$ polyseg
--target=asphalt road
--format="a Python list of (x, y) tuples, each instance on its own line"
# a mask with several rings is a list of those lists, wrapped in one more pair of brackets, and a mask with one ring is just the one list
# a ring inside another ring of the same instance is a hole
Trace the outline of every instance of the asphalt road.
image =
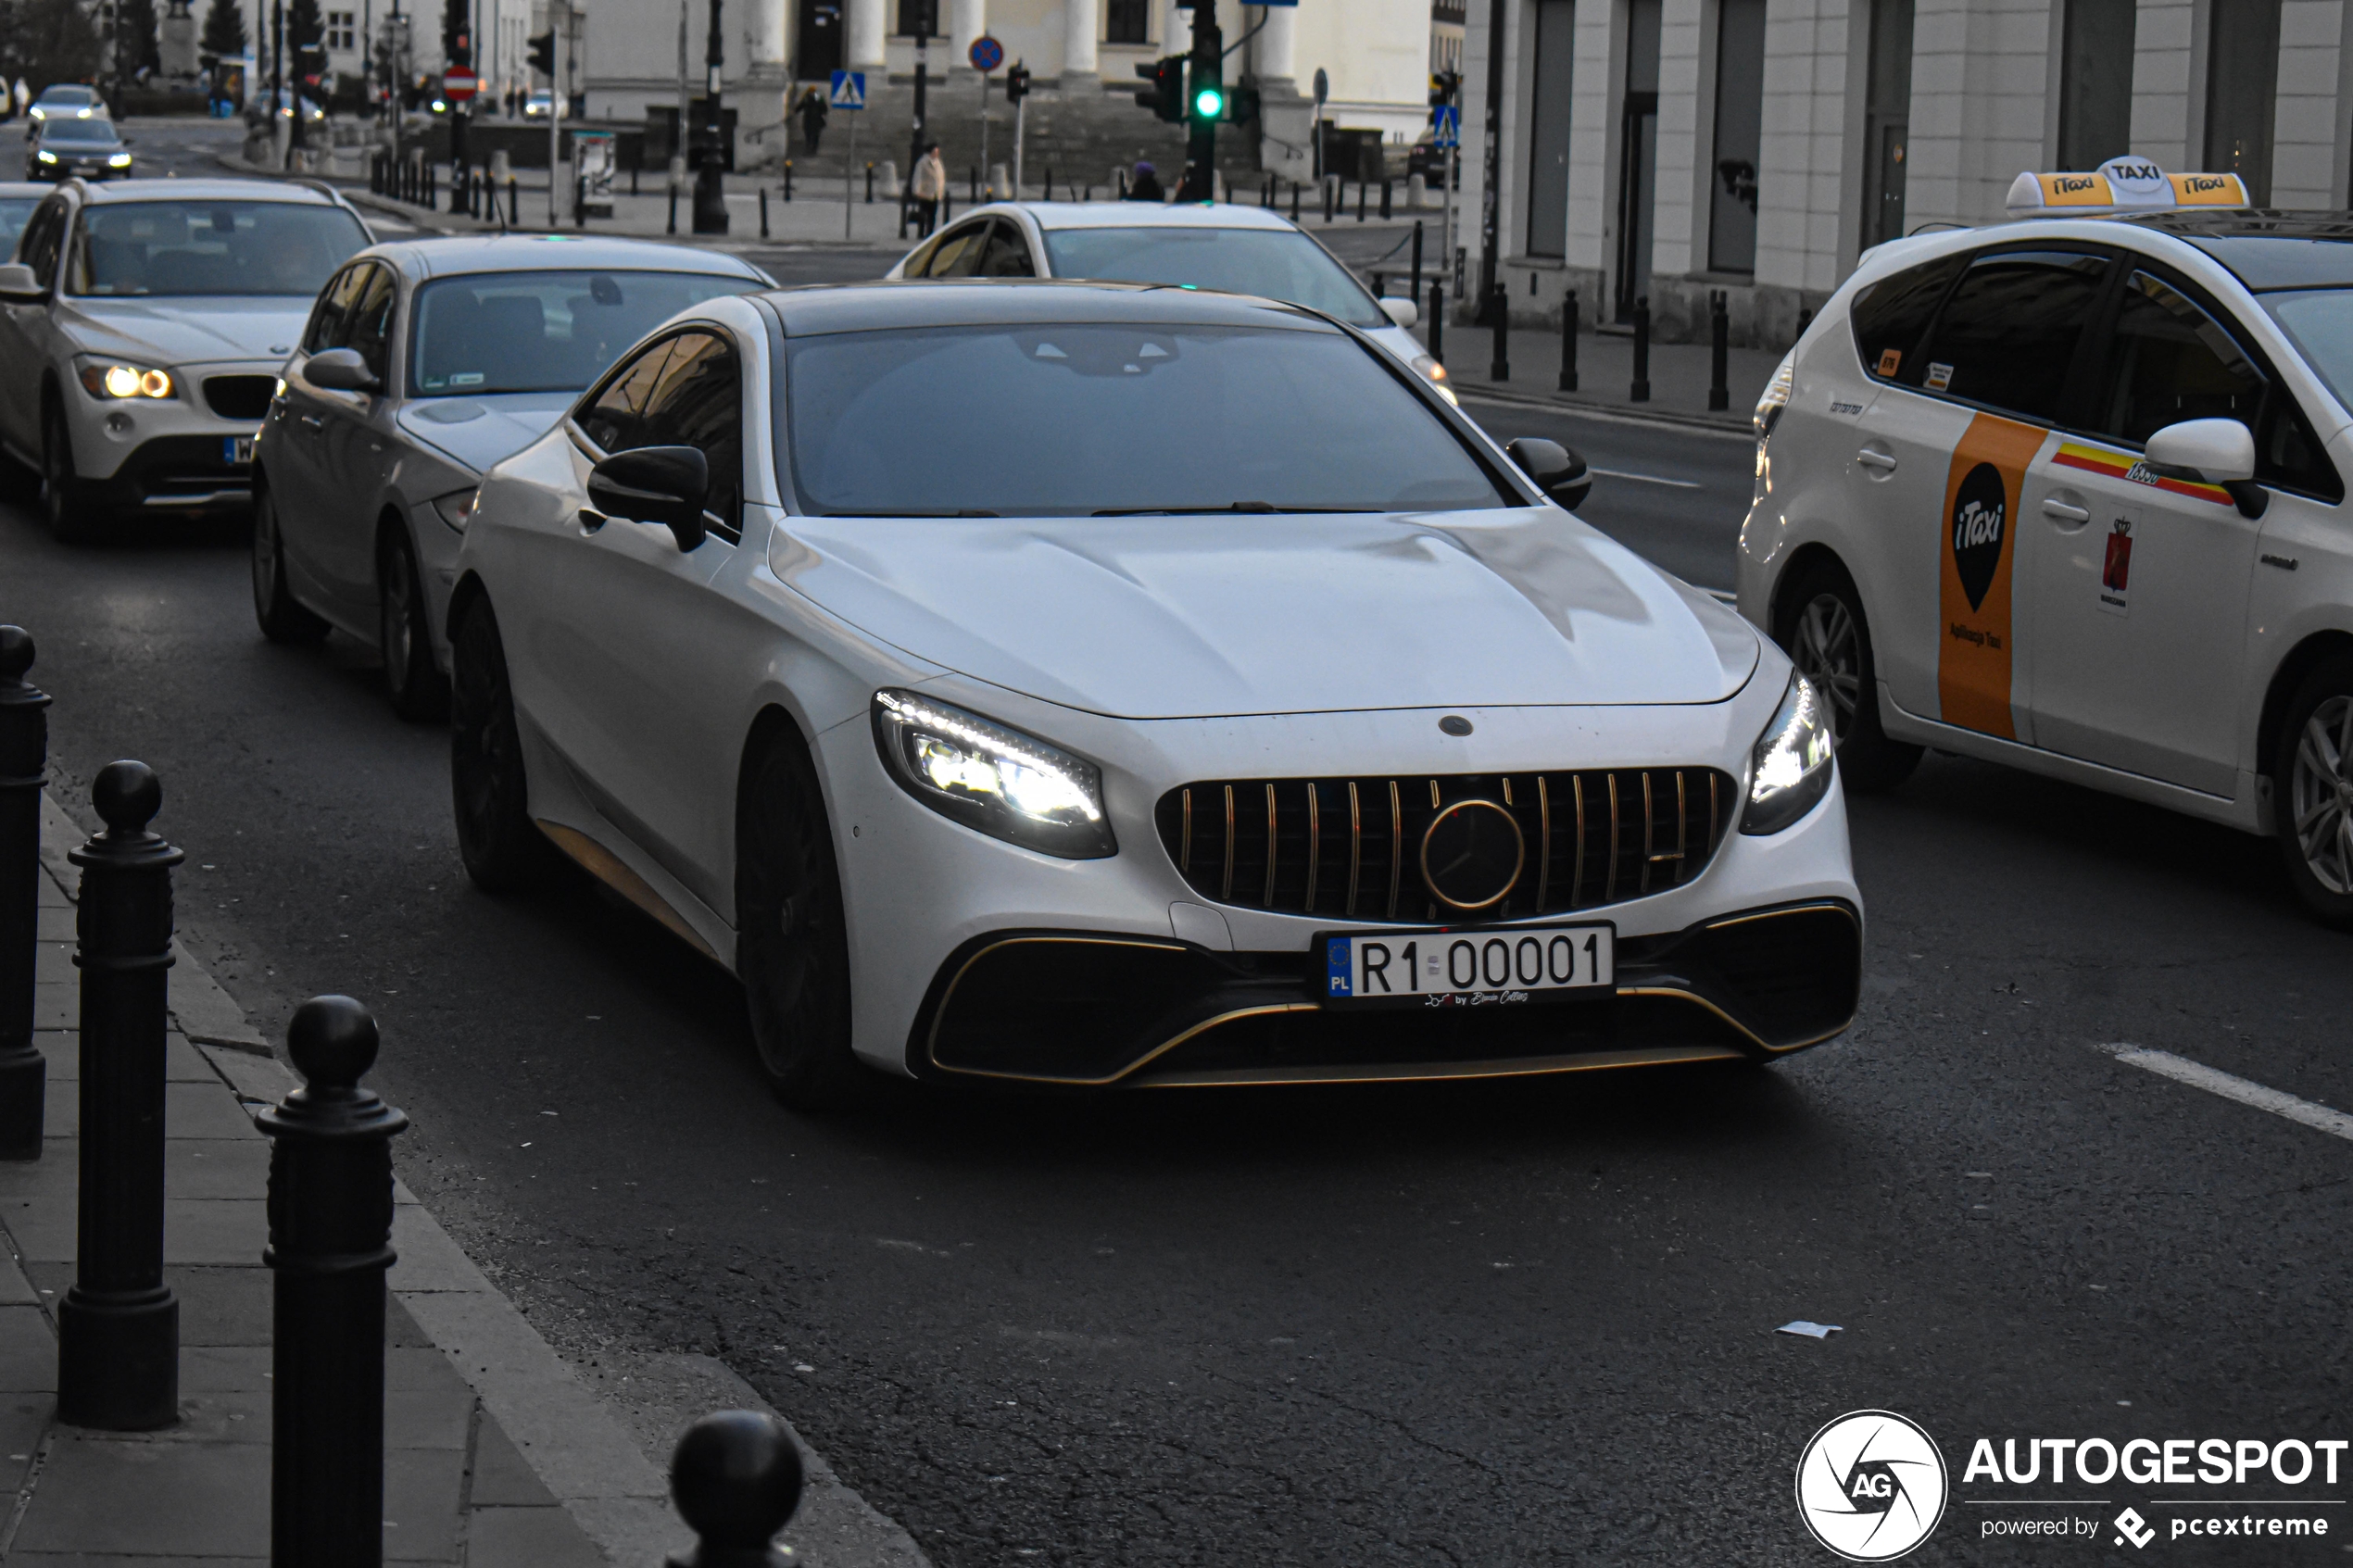
[[(1919, 1420), (1942, 1443), (1957, 1500), (1924, 1561), (2010, 1562), (2054, 1548), (1980, 1540), (1987, 1497), (2066, 1496), (2158, 1506), (2198, 1491), (1961, 1486), (1974, 1438), (2345, 1436), (2349, 1148), (2338, 1138), (2120, 1063), (2095, 1046), (2136, 1041), (2333, 1107), (2353, 1104), (2347, 941), (2301, 920), (2266, 844), (2155, 810), (1975, 763), (1935, 757), (1895, 796), (1853, 802), (1855, 846), (1871, 922), (1864, 1013), (1844, 1038), (1761, 1072), (1644, 1072), (1541, 1084), (1020, 1099), (939, 1094), (833, 1122), (790, 1116), (765, 1100), (730, 981), (587, 886), (509, 903), (474, 893), (455, 859), (443, 735), (390, 716), (364, 647), (272, 648), (252, 629), (241, 533), (148, 532), (69, 553), (13, 503), (0, 507), (0, 614), (39, 638), (59, 793), (79, 803), (104, 760), (138, 755), (162, 772), (187, 943), (271, 1033), (305, 995), (346, 990), (376, 1007), (386, 1031), (377, 1084), (415, 1119), (398, 1167), (559, 1347), (583, 1362), (649, 1348), (712, 1353), (745, 1375), (941, 1564), (1824, 1562), (1791, 1504), (1791, 1469), (1809, 1434), (1843, 1411), (1885, 1407)], [(1742, 443), (1487, 408), (1498, 433), (1568, 434), (1601, 466), (1701, 483), (1697, 492), (1625, 481), (1624, 535), (1700, 583), (1723, 583), (1746, 482)], [(2201, 1561), (2302, 1561), (2338, 1553), (2334, 1538), (2302, 1549), (2215, 1543)], [(1770, 1332), (1796, 1317), (1843, 1326), (1822, 1343)]]

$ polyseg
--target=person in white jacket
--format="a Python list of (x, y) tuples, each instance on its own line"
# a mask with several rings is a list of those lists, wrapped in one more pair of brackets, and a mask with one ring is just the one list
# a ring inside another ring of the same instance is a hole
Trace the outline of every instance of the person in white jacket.
[(933, 232), (942, 203), (948, 194), (948, 180), (938, 144), (933, 142), (927, 145), (912, 172), (909, 194), (916, 206), (921, 235), (926, 237)]

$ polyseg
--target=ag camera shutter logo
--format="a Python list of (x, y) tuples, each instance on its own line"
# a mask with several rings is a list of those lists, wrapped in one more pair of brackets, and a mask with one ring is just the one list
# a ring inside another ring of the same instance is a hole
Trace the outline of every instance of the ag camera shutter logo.
[(1948, 1476), (1940, 1450), (1923, 1428), (1893, 1411), (1868, 1410), (1843, 1415), (1821, 1428), (1807, 1444), (1797, 1465), (1795, 1488), (1800, 1515), (1814, 1537), (1832, 1553), (1852, 1562), (1881, 1562), (1902, 1557), (1926, 1539), (1942, 1518), (1948, 1498)]

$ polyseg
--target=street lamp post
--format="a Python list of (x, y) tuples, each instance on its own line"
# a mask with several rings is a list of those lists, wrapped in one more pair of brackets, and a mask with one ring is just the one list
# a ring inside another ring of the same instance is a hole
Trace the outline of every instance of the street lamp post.
[(724, 40), (722, 30), (722, 0), (711, 0), (708, 31), (703, 125), (699, 129), (698, 164), (693, 199), (693, 232), (698, 234), (726, 234), (730, 229), (724, 185), (724, 149), (722, 91)]

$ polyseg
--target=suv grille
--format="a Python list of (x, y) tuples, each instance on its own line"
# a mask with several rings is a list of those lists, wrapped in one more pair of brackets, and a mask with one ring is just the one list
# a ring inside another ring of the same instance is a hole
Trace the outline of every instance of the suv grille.
[(232, 374), (208, 377), (202, 383), (206, 400), (215, 414), (224, 419), (258, 421), (265, 416), (274, 393), (276, 378), (268, 375)]
[[(1682, 885), (1704, 872), (1729, 827), (1737, 793), (1730, 776), (1707, 767), (1532, 773), (1203, 782), (1171, 789), (1157, 804), (1154, 820), (1164, 845), (1188, 884), (1203, 897), (1224, 904), (1339, 919), (1427, 922), (1508, 920), (1594, 908)], [(1501, 902), (1471, 912), (1440, 902), (1420, 870), (1423, 836), (1441, 809), (1472, 798), (1499, 804), (1518, 826), (1524, 849), (1521, 872)]]

